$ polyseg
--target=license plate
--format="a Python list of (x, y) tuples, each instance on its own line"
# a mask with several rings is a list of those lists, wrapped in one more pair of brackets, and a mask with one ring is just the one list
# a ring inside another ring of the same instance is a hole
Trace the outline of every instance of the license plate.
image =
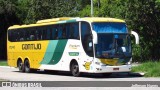
[(118, 68), (113, 68), (114, 71), (118, 71), (120, 69)]

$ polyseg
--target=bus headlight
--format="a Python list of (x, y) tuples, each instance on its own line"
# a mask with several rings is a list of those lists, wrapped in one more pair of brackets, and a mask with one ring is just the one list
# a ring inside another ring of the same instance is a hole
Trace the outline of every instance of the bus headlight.
[(99, 62), (95, 62), (95, 64), (100, 65), (102, 64)]
[(100, 62), (95, 62), (96, 65), (102, 65), (100, 66), (104, 65), (106, 65)]

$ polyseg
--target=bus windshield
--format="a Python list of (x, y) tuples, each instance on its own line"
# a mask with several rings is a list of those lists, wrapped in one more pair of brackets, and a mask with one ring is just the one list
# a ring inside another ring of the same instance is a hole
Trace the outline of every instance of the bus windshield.
[(126, 25), (125, 24), (113, 23), (95, 23), (93, 24), (93, 28), (97, 33), (98, 38), (98, 42), (95, 46), (95, 54), (97, 58), (122, 58), (122, 59), (127, 57), (130, 58), (131, 56), (131, 46), (130, 37), (127, 33)]

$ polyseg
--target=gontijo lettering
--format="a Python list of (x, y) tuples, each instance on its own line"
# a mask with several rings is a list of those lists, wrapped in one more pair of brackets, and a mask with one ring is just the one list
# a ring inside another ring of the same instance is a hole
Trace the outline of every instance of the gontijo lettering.
[(22, 44), (22, 50), (40, 50), (41, 48), (41, 44), (39, 43), (37, 44)]

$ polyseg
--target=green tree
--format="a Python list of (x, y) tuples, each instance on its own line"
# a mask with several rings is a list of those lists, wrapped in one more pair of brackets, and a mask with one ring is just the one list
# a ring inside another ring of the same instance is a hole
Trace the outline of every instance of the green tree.
[(12, 25), (18, 22), (18, 17), (17, 19), (16, 12), (15, 14), (17, 8), (16, 7), (16, 0), (0, 0), (0, 42), (1, 40), (0, 45), (1, 45), (0, 50), (0, 59), (6, 59), (6, 54), (7, 56), (6, 52), (7, 54), (7, 48), (6, 50), (7, 46), (6, 42), (7, 40), (7, 28)]
[(160, 59), (160, 48), (159, 50), (160, 42), (160, 35), (159, 37), (160, 30), (159, 32), (160, 25), (159, 27), (160, 21), (160, 15), (159, 17), (160, 9), (160, 4), (159, 0), (145, 0), (147, 1), (139, 0), (133, 0), (135, 1), (130, 1), (128, 4), (128, 10), (129, 12), (127, 18), (131, 21), (128, 21), (128, 24), (130, 24), (130, 28), (138, 32), (140, 36), (140, 44), (141, 50), (140, 55), (143, 61), (148, 59), (152, 60), (156, 60)]
[(75, 1), (71, 0), (30, 0), (28, 12), (25, 20), (25, 23), (33, 23), (37, 21), (37, 20), (49, 18), (63, 17), (67, 17), (76, 16), (78, 11), (79, 11), (81, 6), (80, 7), (80, 3), (79, 0), (73, 0)]
[(16, 9), (16, 14), (20, 22), (20, 24), (24, 24), (27, 19), (27, 16), (30, 6), (29, 7), (30, 3), (31, 0), (15, 0), (17, 1), (16, 5), (17, 11)]

